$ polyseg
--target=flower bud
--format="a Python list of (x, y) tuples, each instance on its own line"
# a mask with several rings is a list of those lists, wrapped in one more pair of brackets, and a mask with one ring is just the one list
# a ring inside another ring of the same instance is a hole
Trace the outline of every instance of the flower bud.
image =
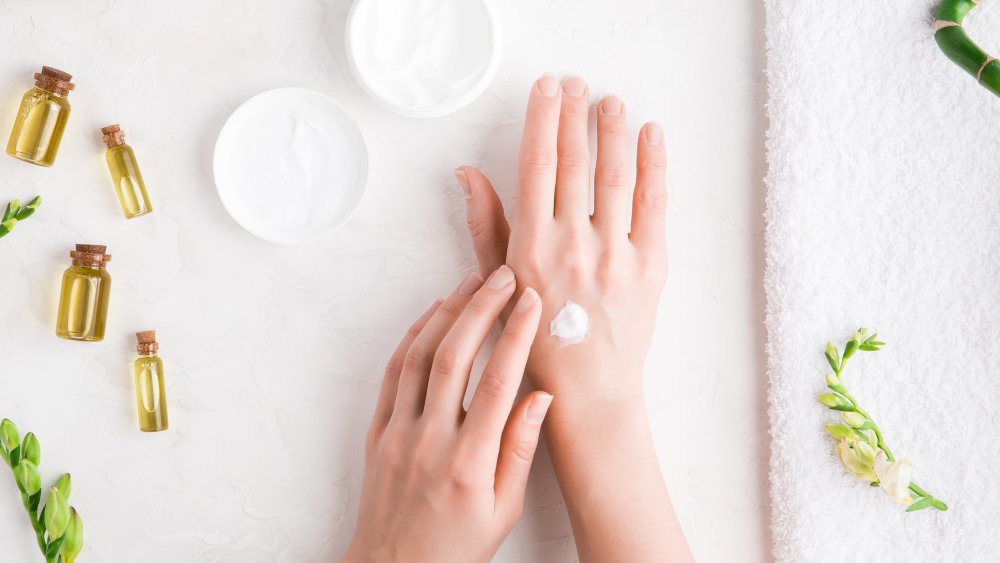
[(70, 474), (66, 473), (59, 479), (56, 485), (60, 492), (63, 498), (68, 501), (72, 489), (71, 478)]
[(858, 438), (853, 429), (847, 426), (826, 422), (824, 426), (827, 432), (837, 440), (845, 439), (849, 440), (857, 440)]
[(63, 496), (58, 487), (52, 487), (49, 492), (44, 511), (44, 522), (50, 538), (56, 540), (62, 537), (68, 525), (70, 517), (69, 507), (66, 500)]
[(7, 419), (3, 419), (0, 423), (0, 440), (6, 450), (11, 451), (19, 445), (20, 439), (17, 428), (11, 420)]
[(34, 463), (26, 459), (22, 459), (14, 470), (16, 481), (20, 489), (28, 495), (33, 495), (39, 491), (41, 487), (41, 479), (37, 469)]
[(853, 428), (858, 428), (862, 426), (867, 420), (865, 416), (859, 413), (855, 412), (841, 412), (841, 417), (844, 423)]
[(829, 408), (836, 410), (845, 411), (853, 410), (853, 405), (843, 397), (841, 395), (833, 393), (826, 393), (818, 395), (818, 401)]
[(21, 458), (29, 460), (37, 466), (40, 462), (40, 444), (36, 436), (32, 432), (28, 432), (25, 436), (21, 448)]
[(63, 541), (60, 547), (59, 553), (65, 563), (73, 563), (83, 547), (83, 525), (82, 520), (74, 508), (71, 507), (69, 520), (63, 536)]

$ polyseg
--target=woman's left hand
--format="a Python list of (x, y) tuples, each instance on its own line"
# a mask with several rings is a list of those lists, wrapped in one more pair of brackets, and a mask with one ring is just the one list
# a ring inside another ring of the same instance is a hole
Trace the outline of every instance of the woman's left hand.
[(405, 561), (409, 563), (489, 561), (520, 516), (528, 476), (543, 419), (553, 397), (549, 394), (534, 391), (511, 410), (541, 315), (541, 303), (535, 290), (527, 288), (514, 306), (466, 413), (463, 404), (473, 362), (490, 330), (516, 290), (514, 271), (503, 265), (484, 283), (480, 274), (472, 274), (445, 300), (434, 305), (411, 327), (390, 360), (366, 444), (365, 474), (356, 534), (343, 562)]

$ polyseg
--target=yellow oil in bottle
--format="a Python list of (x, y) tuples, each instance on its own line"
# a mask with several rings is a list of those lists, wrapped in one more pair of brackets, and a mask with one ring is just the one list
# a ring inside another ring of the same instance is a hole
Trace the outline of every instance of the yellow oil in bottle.
[(56, 328), (56, 335), (66, 339), (84, 341), (100, 341), (104, 338), (110, 292), (111, 278), (105, 267), (111, 257), (105, 253), (106, 247), (97, 245), (86, 245), (78, 244), (70, 255), (73, 259), (73, 265), (63, 274)]
[(70, 112), (70, 105), (67, 99), (68, 92), (75, 86), (71, 82), (71, 75), (49, 67), (43, 67), (42, 72), (34, 74), (36, 85), (23, 96), (6, 149), (9, 155), (24, 161), (43, 166), (51, 166), (55, 160)]
[(118, 124), (102, 127), (103, 139), (107, 146), (106, 159), (119, 201), (126, 218), (134, 218), (151, 212), (152, 208), (137, 160), (131, 147), (124, 143), (124, 133)]
[(133, 365), (133, 373), (135, 381), (137, 409), (140, 429), (144, 432), (155, 432), (167, 430), (169, 424), (165, 388), (163, 362), (157, 355), (158, 345), (155, 339), (155, 331), (144, 331), (137, 333), (138, 345), (137, 350), (139, 354)]

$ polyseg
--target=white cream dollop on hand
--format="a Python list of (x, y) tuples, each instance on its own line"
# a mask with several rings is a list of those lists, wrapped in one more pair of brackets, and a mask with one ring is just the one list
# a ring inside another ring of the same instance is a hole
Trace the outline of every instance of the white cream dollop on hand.
[(581, 342), (586, 338), (589, 326), (589, 318), (587, 312), (579, 305), (568, 299), (565, 304), (550, 323), (550, 334), (559, 339), (561, 344), (565, 346), (576, 344)]

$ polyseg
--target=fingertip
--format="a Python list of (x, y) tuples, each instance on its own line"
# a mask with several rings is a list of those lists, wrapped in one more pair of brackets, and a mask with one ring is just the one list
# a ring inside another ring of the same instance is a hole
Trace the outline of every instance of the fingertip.
[(527, 287), (518, 300), (514, 309), (514, 312), (520, 314), (524, 314), (532, 311), (540, 301), (537, 293), (532, 287)]
[(457, 167), (453, 173), (459, 185), (467, 197), (471, 197), (472, 193), (470, 181), (468, 175), (464, 166)]
[(602, 99), (599, 104), (599, 110), (601, 115), (614, 117), (624, 114), (625, 109), (623, 101), (615, 95), (609, 95)]
[(525, 412), (525, 417), (528, 423), (534, 425), (541, 425), (545, 418), (555, 396), (543, 391), (536, 391), (530, 398), (530, 402)]
[(559, 82), (555, 75), (551, 73), (545, 73), (537, 79), (535, 83), (535, 92), (545, 97), (552, 98), (558, 95), (560, 88)]
[(655, 121), (650, 121), (645, 124), (643, 128), (642, 137), (646, 144), (657, 147), (662, 144), (663, 134), (661, 125)]

